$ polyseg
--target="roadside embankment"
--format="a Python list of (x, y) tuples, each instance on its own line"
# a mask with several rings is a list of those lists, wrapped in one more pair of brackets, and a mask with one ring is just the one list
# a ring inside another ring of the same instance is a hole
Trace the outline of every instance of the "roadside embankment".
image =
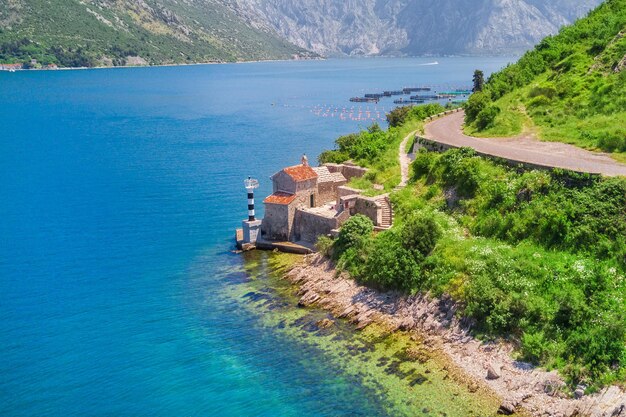
[(500, 158), (515, 163), (526, 164), (534, 168), (558, 168), (587, 173), (601, 174), (607, 176), (626, 176), (626, 166), (612, 159), (608, 154), (593, 152), (568, 144), (557, 142), (545, 142), (537, 140), (533, 135), (528, 134), (507, 138), (479, 138), (465, 135), (462, 130), (465, 113), (460, 111), (450, 113), (434, 120), (425, 125), (425, 138), (434, 142), (443, 149), (463, 147), (471, 147), (483, 156)]

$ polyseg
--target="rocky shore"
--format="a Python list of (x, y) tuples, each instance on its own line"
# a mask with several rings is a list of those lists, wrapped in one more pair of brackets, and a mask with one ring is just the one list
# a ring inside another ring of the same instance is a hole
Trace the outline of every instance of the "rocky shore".
[(477, 390), (479, 386), (486, 386), (502, 400), (498, 414), (567, 417), (626, 417), (626, 393), (617, 386), (609, 387), (594, 395), (585, 396), (579, 387), (573, 394), (555, 371), (549, 372), (512, 359), (513, 346), (505, 342), (487, 343), (475, 339), (469, 333), (470, 323), (457, 317), (457, 306), (449, 298), (436, 299), (424, 294), (408, 296), (392, 292), (383, 293), (358, 284), (346, 275), (337, 272), (331, 262), (317, 254), (305, 256), (304, 261), (289, 271), (285, 277), (298, 286), (299, 304), (303, 306), (318, 306), (330, 311), (335, 317), (348, 319), (360, 330), (375, 322), (393, 331), (404, 331), (416, 333), (428, 349), (445, 353), (454, 365), (467, 375), (467, 383), (470, 390)]

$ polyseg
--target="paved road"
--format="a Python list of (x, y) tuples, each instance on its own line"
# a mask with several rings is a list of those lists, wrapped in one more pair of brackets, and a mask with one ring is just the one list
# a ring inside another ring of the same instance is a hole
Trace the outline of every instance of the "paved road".
[(438, 119), (425, 125), (425, 137), (440, 143), (458, 147), (464, 146), (471, 147), (482, 153), (515, 161), (547, 167), (556, 167), (581, 172), (596, 173), (608, 176), (626, 176), (626, 165), (618, 163), (606, 154), (593, 152), (563, 143), (539, 141), (531, 135), (524, 135), (508, 138), (478, 138), (465, 135), (462, 131), (462, 127), (464, 120), (464, 112), (461, 111)]

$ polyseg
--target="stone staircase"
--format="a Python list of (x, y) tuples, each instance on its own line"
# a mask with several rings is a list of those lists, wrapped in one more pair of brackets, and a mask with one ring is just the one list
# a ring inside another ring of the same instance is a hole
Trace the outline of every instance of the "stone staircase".
[(388, 195), (382, 195), (378, 197), (377, 196), (376, 201), (382, 206), (382, 220), (380, 225), (378, 225), (378, 228), (383, 229), (388, 229), (392, 226), (393, 220), (393, 211), (390, 200)]

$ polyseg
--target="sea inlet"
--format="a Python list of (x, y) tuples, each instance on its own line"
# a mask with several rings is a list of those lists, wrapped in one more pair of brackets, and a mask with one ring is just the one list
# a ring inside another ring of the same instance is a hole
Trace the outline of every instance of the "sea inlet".
[(476, 68), (487, 74), (504, 66), (513, 58), (437, 58), (438, 65), (428, 65), (433, 59), (367, 59), (213, 65), (176, 67), (0, 73), (1, 112), (0, 193), (0, 416), (159, 415), (271, 416), (482, 415), (490, 406), (447, 378), (440, 363), (407, 364), (401, 355), (407, 339), (370, 332), (356, 332), (345, 322), (326, 330), (316, 325), (326, 312), (297, 308), (288, 285), (279, 276), (289, 259), (269, 253), (233, 254), (233, 227), (246, 217), (247, 203), (243, 181), (249, 174), (261, 179), (260, 196), (270, 193), (269, 175), (286, 165), (297, 163), (304, 152), (312, 161), (339, 136), (368, 126), (394, 107), (392, 99), (375, 103), (350, 103), (349, 98), (373, 91), (396, 90), (412, 86), (467, 87)]

